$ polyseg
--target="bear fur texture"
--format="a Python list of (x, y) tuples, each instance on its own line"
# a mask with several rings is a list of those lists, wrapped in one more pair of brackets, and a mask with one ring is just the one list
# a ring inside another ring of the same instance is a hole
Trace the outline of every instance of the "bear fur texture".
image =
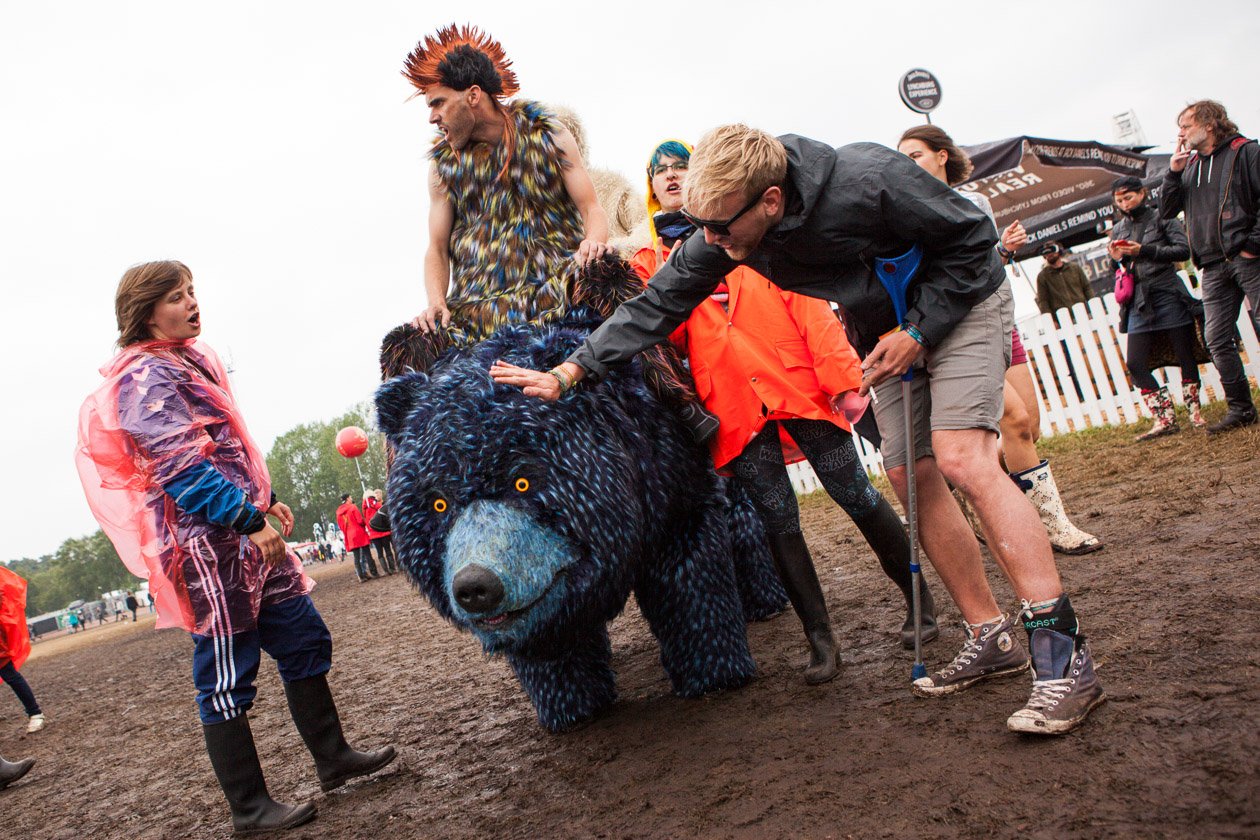
[(487, 371), (495, 359), (544, 371), (563, 360), (586, 335), (585, 328), (510, 326), (471, 348), (432, 348), (422, 371), (388, 380), (376, 394), (378, 421), (394, 454), (388, 486), (394, 544), (411, 578), (442, 616), (475, 634), (487, 652), (506, 655), (546, 729), (558, 732), (588, 720), (614, 701), (616, 694), (607, 626), (633, 594), (660, 646), (660, 660), (677, 695), (691, 697), (746, 685), (756, 670), (745, 635), (745, 601), (764, 614), (784, 600), (777, 579), (766, 579), (763, 562), (744, 560), (750, 580), (741, 594), (732, 560), (732, 521), (722, 483), (705, 452), (646, 385), (637, 362), (548, 404), (491, 381)]

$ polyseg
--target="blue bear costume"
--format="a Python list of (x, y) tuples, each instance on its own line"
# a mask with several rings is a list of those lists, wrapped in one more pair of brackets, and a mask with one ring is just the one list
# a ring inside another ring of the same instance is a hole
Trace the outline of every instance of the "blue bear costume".
[[(661, 662), (678, 696), (693, 697), (746, 684), (756, 671), (745, 635), (745, 611), (732, 560), (732, 527), (722, 483), (705, 452), (645, 384), (637, 362), (549, 404), (523, 395), (517, 388), (493, 384), (487, 369), (495, 359), (544, 370), (563, 360), (586, 336), (584, 328), (519, 326), (503, 328), (478, 346), (442, 354), (423, 372), (408, 373), (386, 382), (376, 394), (378, 421), (394, 454), (388, 485), (394, 542), (410, 576), (442, 616), (477, 635), (487, 653), (505, 653), (545, 728), (558, 732), (591, 718), (616, 699), (606, 624), (622, 611), (631, 591), (659, 644)], [(766, 563), (749, 562), (745, 553), (744, 601), (763, 614), (784, 603), (782, 590)]]

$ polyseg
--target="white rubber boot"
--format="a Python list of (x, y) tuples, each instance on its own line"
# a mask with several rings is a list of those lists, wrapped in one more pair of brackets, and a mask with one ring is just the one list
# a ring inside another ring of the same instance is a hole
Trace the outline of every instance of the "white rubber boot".
[(1047, 531), (1053, 549), (1064, 554), (1077, 555), (1089, 553), (1103, 548), (1104, 544), (1099, 538), (1080, 530), (1069, 520), (1062, 503), (1061, 498), (1047, 461), (1043, 460), (1038, 466), (1018, 473), (1012, 473), (1011, 477), (1033, 503)]

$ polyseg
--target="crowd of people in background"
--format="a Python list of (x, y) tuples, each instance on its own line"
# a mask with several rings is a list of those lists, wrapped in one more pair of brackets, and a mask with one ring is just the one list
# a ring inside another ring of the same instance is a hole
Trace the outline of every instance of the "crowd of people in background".
[[(1260, 324), (1260, 256), (1260, 152), (1255, 141), (1242, 136), (1223, 105), (1207, 99), (1188, 105), (1177, 117), (1177, 145), (1161, 184), (1161, 200), (1156, 207), (1143, 180), (1133, 175), (1117, 178), (1111, 185), (1115, 213), (1106, 248), (1116, 274), (1115, 295), (1120, 309), (1117, 329), (1126, 337), (1125, 364), (1153, 420), (1151, 428), (1136, 437), (1143, 442), (1180, 432), (1171, 389), (1155, 379), (1154, 370), (1172, 365), (1179, 369), (1181, 394), (1191, 428), (1217, 434), (1260, 422), (1241, 360), (1237, 324), (1244, 300), (1250, 301), (1252, 324)], [(1036, 299), (1040, 312), (1054, 314), (1096, 297), (1096, 290), (1061, 242), (1048, 241), (1037, 252), (1046, 262), (1036, 278)], [(1210, 426), (1202, 415), (1200, 365), (1210, 362), (1216, 366), (1227, 405), (1226, 415)], [(1074, 370), (1070, 371), (1079, 398), (1082, 392)], [(1201, 283), (1200, 298), (1191, 293)]]

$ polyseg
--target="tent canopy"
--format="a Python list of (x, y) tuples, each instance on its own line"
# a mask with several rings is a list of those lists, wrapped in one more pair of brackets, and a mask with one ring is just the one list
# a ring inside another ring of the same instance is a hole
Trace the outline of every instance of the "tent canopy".
[(1020, 136), (963, 148), (976, 166), (970, 179), (957, 187), (961, 191), (978, 191), (990, 199), (999, 231), (1019, 219), (1029, 234), (1029, 243), (1017, 253), (1017, 260), (1033, 256), (1045, 240), (1057, 240), (1069, 246), (1095, 240), (1105, 235), (1112, 211), (1111, 184), (1117, 177), (1137, 175), (1156, 199), (1163, 174), (1167, 167), (1168, 155), (1143, 155), (1136, 149), (1112, 146), (1094, 141), (1068, 141)]

